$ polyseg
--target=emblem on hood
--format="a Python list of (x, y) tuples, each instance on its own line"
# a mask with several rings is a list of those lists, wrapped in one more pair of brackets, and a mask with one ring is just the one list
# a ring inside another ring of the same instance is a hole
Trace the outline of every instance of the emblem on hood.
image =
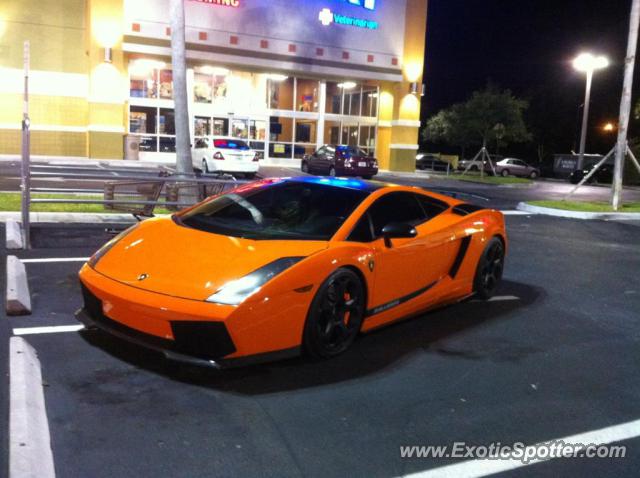
[(149, 277), (148, 274), (144, 273), (141, 273), (137, 278), (138, 281), (142, 281), (148, 278)]

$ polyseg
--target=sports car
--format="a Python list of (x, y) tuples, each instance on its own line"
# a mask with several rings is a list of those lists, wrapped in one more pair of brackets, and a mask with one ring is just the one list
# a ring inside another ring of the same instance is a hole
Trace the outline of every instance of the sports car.
[(503, 214), (418, 188), (343, 178), (306, 177), (260, 180), (208, 199), (169, 217), (151, 218), (129, 228), (100, 248), (78, 272), (85, 303), (75, 316), (89, 328), (100, 328), (114, 335), (161, 352), (169, 358), (221, 368), (304, 353), (319, 358), (329, 358), (344, 352), (361, 332), (367, 332), (435, 307), (462, 300), (473, 295), (485, 300), (494, 293), (502, 275), (507, 244)]

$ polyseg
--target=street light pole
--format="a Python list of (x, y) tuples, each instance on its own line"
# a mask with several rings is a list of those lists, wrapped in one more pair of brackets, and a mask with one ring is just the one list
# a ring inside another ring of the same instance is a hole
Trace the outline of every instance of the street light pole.
[(586, 82), (585, 99), (583, 113), (579, 150), (579, 154), (577, 167), (578, 171), (583, 169), (588, 125), (588, 120), (590, 100), (591, 90), (593, 75), (593, 70), (588, 70), (586, 76)]
[(573, 65), (576, 70), (586, 73), (586, 81), (585, 100), (583, 112), (583, 117), (577, 169), (582, 170), (584, 165), (584, 157), (588, 124), (589, 105), (594, 71), (608, 66), (608, 60), (602, 56), (596, 57), (589, 53), (583, 53), (574, 59)]

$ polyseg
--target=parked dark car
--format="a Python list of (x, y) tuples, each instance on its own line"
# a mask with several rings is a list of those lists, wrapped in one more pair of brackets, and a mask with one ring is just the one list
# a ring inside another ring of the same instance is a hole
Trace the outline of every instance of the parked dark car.
[[(613, 179), (613, 167), (608, 164), (603, 164), (596, 172), (587, 182), (592, 183), (596, 182), (599, 183), (611, 183)], [(596, 166), (594, 164), (590, 167), (579, 170), (577, 169), (573, 171), (569, 177), (569, 181), (573, 184), (578, 184), (584, 177), (588, 175), (591, 170)]]
[(426, 153), (418, 153), (416, 156), (416, 169), (423, 170), (441, 171), (445, 171), (449, 168), (449, 163), (440, 159), (437, 155)]
[(361, 149), (353, 146), (335, 145), (324, 145), (312, 154), (304, 156), (301, 163), (301, 170), (306, 173), (327, 175), (332, 176), (360, 176), (364, 179), (370, 179), (378, 173), (378, 164), (376, 159)]

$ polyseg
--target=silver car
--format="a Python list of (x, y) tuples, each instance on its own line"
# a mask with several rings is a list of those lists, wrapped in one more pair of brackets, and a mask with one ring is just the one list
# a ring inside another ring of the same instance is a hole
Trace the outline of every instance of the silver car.
[(540, 176), (540, 170), (536, 167), (530, 165), (520, 159), (512, 158), (504, 158), (493, 165), (497, 174), (505, 177), (510, 175), (517, 176), (526, 177), (534, 179)]

